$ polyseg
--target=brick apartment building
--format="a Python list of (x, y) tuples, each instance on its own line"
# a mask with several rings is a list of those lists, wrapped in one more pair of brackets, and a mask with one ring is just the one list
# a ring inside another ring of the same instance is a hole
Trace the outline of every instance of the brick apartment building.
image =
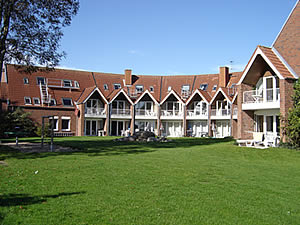
[(17, 107), (21, 107), (26, 111), (31, 112), (31, 116), (37, 123), (41, 123), (42, 116), (55, 116), (55, 134), (61, 136), (78, 135), (126, 135), (138, 130), (149, 130), (161, 135), (176, 137), (187, 136), (206, 136), (221, 137), (232, 136), (236, 138), (251, 138), (251, 132), (256, 131), (267, 133), (282, 137), (279, 115), (286, 116), (292, 104), (291, 97), (293, 90), (293, 85), (300, 73), (300, 4), (298, 0), (295, 6), (271, 47), (258, 46), (254, 52), (243, 72), (231, 73), (228, 67), (221, 67), (218, 74), (170, 76), (150, 76), (133, 74), (131, 70), (125, 70), (123, 74), (114, 74), (60, 69), (27, 74), (10, 64), (5, 65), (0, 78), (0, 97), (2, 110), (13, 110)]

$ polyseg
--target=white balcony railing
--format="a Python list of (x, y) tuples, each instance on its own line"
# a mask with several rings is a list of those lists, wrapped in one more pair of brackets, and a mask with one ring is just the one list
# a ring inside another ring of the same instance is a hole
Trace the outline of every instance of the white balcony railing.
[(87, 108), (85, 109), (85, 113), (86, 115), (95, 116), (101, 116), (105, 115), (106, 111), (104, 108)]
[(156, 112), (149, 110), (136, 109), (136, 115), (141, 116), (155, 116), (158, 114)]
[(275, 102), (279, 101), (280, 97), (280, 92), (279, 88), (274, 89), (272, 88), (270, 89), (269, 89), (258, 91), (259, 90), (245, 91), (243, 94), (243, 102), (244, 104), (255, 103), (274, 102)]
[(191, 110), (187, 110), (187, 116), (207, 116), (208, 115), (207, 110), (201, 110), (203, 111), (193, 109)]
[(126, 116), (131, 114), (130, 109), (126, 109), (112, 108), (112, 110), (111, 114), (113, 115), (117, 115)]
[(183, 115), (182, 111), (176, 110), (162, 110), (161, 112), (161, 116), (173, 117), (174, 116), (181, 116)]
[(231, 110), (229, 109), (219, 109), (221, 110), (212, 109), (211, 112), (211, 116), (229, 116), (231, 112)]
[(46, 82), (48, 86), (48, 87), (59, 88), (78, 89), (79, 89), (79, 83), (76, 81), (72, 80), (62, 79), (48, 78), (46, 81)]

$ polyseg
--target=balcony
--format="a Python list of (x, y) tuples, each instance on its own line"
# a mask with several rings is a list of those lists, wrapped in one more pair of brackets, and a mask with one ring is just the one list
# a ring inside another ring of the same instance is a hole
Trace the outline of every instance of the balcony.
[(130, 117), (131, 113), (131, 111), (132, 110), (128, 109), (112, 108), (111, 115), (114, 117), (118, 116), (123, 117)]
[(202, 110), (190, 109), (192, 110), (187, 110), (187, 117), (188, 119), (195, 118), (199, 118), (203, 117), (203, 118), (207, 119), (208, 114), (207, 111), (208, 110), (204, 110), (200, 111)]
[(183, 116), (183, 112), (178, 110), (161, 110), (161, 116), (167, 118), (181, 117)]
[(86, 108), (85, 111), (85, 117), (105, 117), (106, 115), (106, 110), (103, 108)]
[(229, 109), (219, 109), (221, 110), (212, 109), (211, 112), (211, 116), (230, 116), (231, 110)]
[(279, 88), (272, 88), (270, 89), (264, 89), (261, 91), (255, 90), (249, 91), (245, 91), (243, 94), (243, 101), (242, 108), (243, 110), (260, 109), (269, 109), (280, 108), (280, 92)]
[(47, 84), (49, 88), (57, 88), (74, 89), (80, 89), (79, 84), (77, 81), (64, 79), (60, 79), (48, 78), (46, 81)]
[(157, 113), (153, 111), (149, 110), (136, 109), (136, 116), (148, 116), (146, 117), (150, 116), (154, 116), (153, 117), (157, 116)]

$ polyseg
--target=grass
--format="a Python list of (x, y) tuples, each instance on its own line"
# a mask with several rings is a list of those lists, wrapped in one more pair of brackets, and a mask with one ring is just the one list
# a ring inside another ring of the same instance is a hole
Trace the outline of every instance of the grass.
[[(211, 139), (181, 138), (169, 143), (120, 143), (112, 142), (112, 137), (103, 138), (95, 137), (56, 138), (55, 143), (78, 148), (80, 152), (65, 153), (22, 154), (0, 145), (0, 159), (8, 165), (0, 165), (0, 224), (256, 224), (300, 224), (300, 152), (286, 149), (269, 149), (265, 150), (236, 147), (231, 140)], [(29, 139), (34, 142), (39, 139)]]

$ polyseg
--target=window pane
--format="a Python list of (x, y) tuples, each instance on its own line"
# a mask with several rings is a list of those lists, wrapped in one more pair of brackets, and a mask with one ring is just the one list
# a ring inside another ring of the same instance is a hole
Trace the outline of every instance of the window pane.
[(273, 116), (267, 116), (266, 118), (267, 122), (266, 120), (267, 124), (267, 131), (269, 132), (273, 132)]
[(69, 130), (69, 121), (71, 120), (66, 119), (62, 119), (62, 130)]
[(72, 106), (72, 100), (69, 98), (63, 98), (63, 105), (66, 106)]

